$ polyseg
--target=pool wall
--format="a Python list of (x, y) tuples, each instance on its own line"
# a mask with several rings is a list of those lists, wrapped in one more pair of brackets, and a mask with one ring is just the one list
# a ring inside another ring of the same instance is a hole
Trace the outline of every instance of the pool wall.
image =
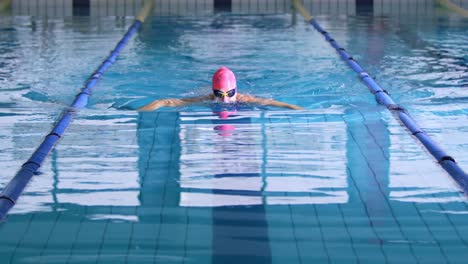
[[(11, 14), (19, 16), (33, 16), (66, 17), (74, 15), (105, 16), (134, 16), (143, 4), (143, 0), (122, 1), (106, 0), (88, 0), (84, 1), (76, 0), (39, 0), (35, 1), (23, 0), (14, 0), (11, 5)], [(309, 10), (313, 10), (314, 15), (330, 14), (339, 15), (352, 15), (363, 12), (371, 13), (376, 16), (387, 15), (398, 16), (405, 20), (414, 19), (420, 16), (432, 16), (441, 7), (434, 4), (433, 0), (402, 1), (396, 0), (353, 0), (333, 1), (305, 0), (303, 5)], [(234, 13), (251, 14), (278, 14), (291, 12), (290, 0), (232, 0), (228, 1), (212, 0), (161, 0), (155, 2), (155, 8), (153, 14), (157, 16), (178, 15), (204, 15), (221, 11), (229, 11)], [(468, 0), (452, 0), (453, 3), (468, 10)]]

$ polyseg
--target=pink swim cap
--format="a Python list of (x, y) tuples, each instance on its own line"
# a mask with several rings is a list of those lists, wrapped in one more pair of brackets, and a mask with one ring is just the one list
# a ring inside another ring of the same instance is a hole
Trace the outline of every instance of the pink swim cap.
[(212, 88), (215, 90), (220, 90), (222, 89), (227, 91), (233, 89), (237, 87), (236, 83), (236, 79), (234, 74), (229, 68), (225, 67), (220, 67), (214, 74), (212, 80)]

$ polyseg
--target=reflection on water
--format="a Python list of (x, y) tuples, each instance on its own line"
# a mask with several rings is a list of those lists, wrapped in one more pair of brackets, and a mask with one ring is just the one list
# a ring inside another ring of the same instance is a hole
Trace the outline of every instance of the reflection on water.
[[(138, 154), (138, 146), (136, 142), (136, 128), (135, 113), (117, 115), (113, 112), (102, 112), (85, 111), (87, 115), (77, 118), (67, 131), (66, 135), (40, 169), (40, 174), (35, 176), (18, 203), (11, 213), (24, 213), (38, 211), (51, 211), (63, 204), (75, 204), (83, 206), (135, 206), (139, 204), (138, 197), (140, 185), (137, 164)], [(14, 115), (1, 124), (2, 137), (11, 138), (12, 145), (4, 146), (6, 151), (1, 153), (1, 159), (5, 169), (13, 174), (27, 159), (43, 136), (39, 131), (46, 131), (50, 125), (45, 114), (39, 112), (31, 116)], [(1, 180), (5, 185), (9, 179), (6, 174)]]
[(219, 116), (201, 112), (180, 113), (180, 137), (181, 147), (180, 166), (181, 206), (214, 206), (270, 204), (303, 204), (326, 203), (343, 203), (347, 201), (346, 162), (345, 156), (346, 128), (343, 122), (324, 122), (322, 114), (318, 118), (301, 113), (263, 112), (237, 112), (227, 118), (223, 114)]
[[(169, 175), (180, 187), (180, 206), (201, 207), (219, 206), (347, 203), (351, 191), (348, 168), (369, 167), (377, 172), (381, 186), (385, 191), (381, 194), (392, 200), (404, 202), (439, 202), (464, 201), (455, 184), (431, 158), (407, 134), (390, 114), (384, 114), (384, 120), (372, 113), (343, 113), (341, 108), (318, 111), (242, 111), (226, 113), (200, 112), (166, 113), (177, 120), (174, 127), (140, 116), (138, 121), (140, 129), (149, 126), (161, 132), (152, 132), (145, 129), (137, 136), (137, 117), (133, 111), (126, 115), (114, 116), (112, 111), (96, 114), (89, 110), (89, 115), (76, 120), (51, 156), (42, 167), (40, 175), (36, 176), (12, 213), (24, 213), (38, 211), (49, 211), (64, 203), (86, 206), (141, 206), (142, 185), (145, 172), (142, 164), (149, 158), (144, 155), (174, 148), (175, 143), (180, 150), (170, 161), (178, 166), (177, 174)], [(14, 116), (2, 119), (9, 122), (2, 123), (3, 137), (11, 137), (12, 146), (6, 145), (1, 156), (6, 170), (14, 171), (28, 156), (34, 143), (39, 141), (42, 135), (29, 127), (31, 123), (20, 122), (25, 116)], [(154, 133), (160, 136), (176, 130), (178, 141), (165, 143), (164, 138), (154, 141)], [(166, 166), (169, 158), (160, 160), (156, 156), (150, 167)], [(381, 141), (386, 132), (390, 141), (382, 156)], [(382, 122), (390, 124), (387, 133)], [(363, 172), (358, 170), (356, 177), (360, 177)], [(35, 119), (43, 119), (38, 112)], [(41, 123), (44, 131), (48, 124)], [(6, 184), (8, 176), (1, 179)], [(364, 185), (356, 187), (365, 189)]]
[[(92, 110), (76, 120), (55, 152), (36, 177), (13, 211), (8, 222), (0, 226), (2, 244), (0, 256), (20, 262), (43, 254), (43, 260), (55, 259), (62, 263), (72, 260), (115, 264), (117, 255), (127, 252), (146, 262), (182, 261), (184, 255), (194, 263), (239, 263), (271, 263), (274, 258), (287, 261), (299, 258), (326, 260), (328, 252), (340, 261), (361, 257), (353, 253), (352, 248), (360, 248), (363, 255), (373, 253), (372, 259), (380, 262), (386, 257), (383, 245), (389, 250), (401, 249), (403, 256), (412, 256), (411, 251), (422, 243), (436, 249), (438, 244), (449, 245), (462, 241), (466, 236), (461, 230), (467, 209), (464, 196), (458, 192), (458, 187), (411, 139), (389, 115), (380, 116), (359, 106), (355, 112), (347, 108), (335, 108), (300, 111), (239, 111), (226, 116), (210, 112), (156, 112), (142, 113), (126, 112), (119, 116), (113, 116), (114, 110), (96, 113)], [(36, 141), (41, 135), (25, 134), (14, 139), (16, 150), (29, 152), (29, 137)], [(317, 251), (305, 250), (309, 246), (325, 248)], [(46, 242), (34, 248), (35, 238)], [(440, 237), (438, 232), (440, 225), (447, 235)], [(10, 249), (19, 243), (23, 245), (16, 252)], [(215, 128), (230, 127), (229, 134)], [(27, 131), (20, 124), (12, 129)], [(23, 238), (7, 232), (26, 234)], [(12, 158), (2, 153), (3, 160)], [(437, 253), (439, 261), (445, 255)]]

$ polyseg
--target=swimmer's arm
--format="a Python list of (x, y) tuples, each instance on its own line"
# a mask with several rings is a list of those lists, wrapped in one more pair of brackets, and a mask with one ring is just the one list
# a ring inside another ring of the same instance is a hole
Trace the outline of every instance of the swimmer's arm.
[(155, 110), (162, 107), (172, 107), (181, 106), (193, 103), (201, 102), (212, 99), (212, 95), (208, 95), (204, 96), (194, 97), (180, 99), (174, 98), (156, 100), (138, 109), (138, 111), (150, 111)]
[(241, 102), (250, 103), (254, 103), (264, 105), (273, 106), (291, 109), (296, 110), (301, 110), (305, 109), (299, 106), (282, 102), (278, 101), (272, 99), (260, 98), (245, 94), (238, 94), (239, 96), (238, 100)]

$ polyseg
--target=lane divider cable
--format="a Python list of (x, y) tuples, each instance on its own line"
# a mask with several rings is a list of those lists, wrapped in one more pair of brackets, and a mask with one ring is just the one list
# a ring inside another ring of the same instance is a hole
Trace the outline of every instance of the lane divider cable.
[(305, 20), (309, 23), (320, 33), (321, 33), (331, 46), (333, 46), (342, 58), (360, 77), (363, 82), (365, 83), (369, 90), (376, 98), (377, 102), (387, 107), (388, 110), (392, 112), (411, 133), (414, 136), (419, 140), (438, 162), (460, 186), (466, 195), (468, 195), (468, 176), (458, 165), (453, 157), (449, 155), (424, 131), (417, 124), (405, 108), (395, 103), (386, 90), (381, 88), (369, 74), (356, 62), (354, 58), (346, 53), (346, 50), (339, 45), (331, 36), (328, 32), (324, 30), (311, 14), (307, 11), (299, 0), (291, 0), (293, 8), (304, 17)]
[(146, 0), (135, 20), (122, 38), (94, 73), (89, 77), (81, 91), (76, 96), (71, 106), (63, 111), (60, 118), (55, 124), (49, 134), (46, 135), (42, 142), (27, 161), (22, 166), (9, 183), (5, 186), (0, 194), (0, 221), (4, 218), (12, 207), (16, 204), (17, 200), (33, 176), (35, 175), (45, 159), (62, 136), (76, 114), (79, 110), (87, 106), (89, 97), (93, 88), (101, 78), (106, 70), (114, 63), (120, 52), (128, 42), (138, 31), (145, 20), (154, 8), (154, 0)]

